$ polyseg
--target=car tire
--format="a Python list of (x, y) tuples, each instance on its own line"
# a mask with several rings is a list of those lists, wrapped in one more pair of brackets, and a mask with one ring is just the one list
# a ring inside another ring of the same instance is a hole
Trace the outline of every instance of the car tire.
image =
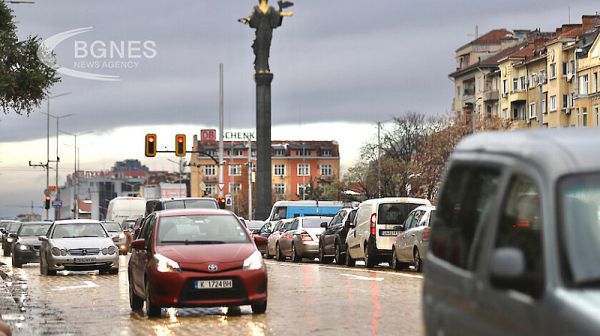
[[(129, 284), (129, 296), (130, 308), (135, 311), (139, 310), (143, 310), (142, 309), (144, 305), (144, 299), (137, 296), (134, 292), (133, 285), (130, 279)], [(131, 279), (131, 275), (129, 278)]]
[(13, 257), (13, 266), (18, 268), (22, 268), (22, 266), (23, 264), (17, 259)]
[(416, 247), (415, 250), (413, 254), (414, 258), (414, 260), (413, 264), (415, 268), (416, 272), (422, 272), (422, 262), (419, 251)]
[(350, 255), (348, 246), (346, 244), (346, 252), (345, 265), (349, 267), (351, 267), (355, 266), (355, 261)]
[(42, 263), (42, 259), (40, 259), (40, 274), (43, 275), (52, 276), (57, 274), (57, 271), (55, 270), (50, 270), (47, 261), (47, 259), (45, 263)]
[(148, 317), (160, 317), (161, 315), (161, 307), (156, 305), (152, 303), (150, 289), (149, 283), (146, 279), (145, 286), (145, 298), (146, 312)]
[(299, 262), (303, 259), (302, 258), (301, 256), (297, 254), (297, 251), (295, 247), (295, 244), (292, 243), (292, 245), (291, 258), (293, 262)]
[(366, 268), (373, 268), (375, 265), (375, 261), (373, 256), (369, 253), (369, 249), (368, 244), (365, 244), (364, 253), (364, 260)]
[(286, 259), (285, 255), (282, 253), (281, 248), (279, 244), (277, 244), (276, 247), (276, 259), (279, 261), (285, 261)]
[(263, 302), (255, 304), (251, 304), (251, 307), (253, 314), (262, 314), (266, 312), (267, 306), (267, 302), (266, 300)]
[(392, 248), (392, 268), (395, 270), (402, 270), (404, 267), (404, 265), (398, 261), (396, 254), (395, 248), (396, 247)]
[(341, 244), (337, 243), (335, 245), (335, 260), (336, 264), (341, 265), (345, 264), (346, 259), (346, 255), (341, 253)]
[(325, 257), (324, 248), (321, 243), (320, 245), (319, 243), (319, 256), (318, 256), (320, 264), (328, 264), (332, 262), (333, 260), (333, 258), (329, 257)]

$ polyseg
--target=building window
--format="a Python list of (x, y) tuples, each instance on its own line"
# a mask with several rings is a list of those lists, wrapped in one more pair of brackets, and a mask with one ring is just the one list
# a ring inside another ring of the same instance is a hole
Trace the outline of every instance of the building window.
[(570, 62), (570, 66), (571, 70), (570, 73), (573, 74), (575, 73), (575, 64), (574, 60), (571, 60)]
[(300, 176), (309, 176), (310, 174), (310, 164), (302, 163), (304, 164), (298, 164), (297, 167), (297, 175)]
[(550, 63), (549, 69), (550, 75), (550, 79), (555, 79), (556, 77), (556, 63), (552, 63), (551, 65)]
[(571, 107), (575, 107), (575, 94), (573, 93), (569, 94), (571, 95)]
[(303, 155), (302, 153), (304, 152), (304, 156), (310, 156), (312, 155), (312, 151), (308, 149), (298, 149), (300, 150), (296, 150), (296, 156), (301, 156)]
[(305, 190), (305, 189), (309, 187), (309, 184), (304, 184), (301, 183), (297, 184), (297, 194), (302, 198), (303, 193)]
[(521, 91), (525, 91), (527, 89), (526, 82), (526, 78), (527, 77), (523, 76), (521, 77), (520, 78), (520, 89)]
[(481, 92), (482, 90), (481, 81), (481, 77), (477, 77), (476, 85), (477, 87), (477, 92)]
[(208, 184), (205, 184), (205, 186), (204, 195), (208, 196), (216, 194), (216, 185), (212, 183)]
[(529, 118), (532, 119), (536, 117), (536, 103), (534, 102), (535, 103), (530, 103), (529, 108)]
[(550, 111), (556, 111), (557, 107), (556, 106), (556, 95), (554, 95), (550, 97)]
[(214, 165), (208, 165), (204, 167), (204, 175), (207, 176), (215, 176), (216, 174), (216, 166)]
[(548, 79), (547, 75), (546, 74), (546, 70), (540, 70), (540, 75), (544, 80), (543, 79), (543, 84), (546, 84)]
[(568, 74), (568, 63), (566, 62), (562, 62), (562, 75), (565, 76)]
[(285, 156), (285, 150), (283, 149), (275, 149), (274, 152), (274, 156)]
[(518, 91), (519, 86), (519, 82), (518, 78), (513, 78), (513, 90), (511, 91), (515, 92)]
[(285, 176), (286, 174), (286, 170), (285, 172), (286, 165), (284, 164), (275, 164), (273, 169), (275, 177), (276, 176)]
[(576, 108), (576, 113), (577, 125), (579, 128), (580, 124), (580, 112), (579, 108)]
[(461, 97), (461, 85), (457, 85), (457, 92), (456, 90), (457, 99), (460, 99)]
[(331, 176), (333, 173), (333, 168), (332, 164), (321, 164), (320, 167), (320, 172), (322, 176)]
[(599, 126), (599, 108), (597, 104), (594, 108), (595, 112), (595, 125), (598, 126)]
[(545, 114), (547, 113), (546, 104), (546, 100), (542, 100), (542, 113)]
[(328, 150), (322, 150), (322, 156), (327, 157), (333, 156), (332, 155), (332, 150), (326, 149)]
[(256, 150), (252, 149), (254, 150), (251, 150), (251, 155), (252, 157), (256, 157), (257, 153)]
[(234, 151), (234, 155), (237, 156), (243, 156), (243, 151), (244, 153), (243, 149), (235, 149)]
[(205, 152), (208, 156), (212, 156), (213, 157), (217, 156), (216, 150), (212, 150), (212, 149), (210, 150), (206, 150)]
[(494, 77), (492, 83), (493, 83), (492, 88), (495, 91), (499, 90), (498, 89), (498, 83), (499, 79), (498, 77)]
[(567, 109), (568, 107), (568, 95), (563, 95), (563, 103), (562, 107), (563, 109)]
[(502, 93), (506, 95), (508, 92), (508, 88), (507, 79), (503, 79), (502, 82)]
[(274, 183), (274, 194), (277, 195), (285, 195), (286, 193), (286, 184), (284, 183)]
[(588, 75), (586, 74), (587, 75), (580, 76), (581, 84), (580, 89), (580, 93), (581, 95), (585, 95), (588, 94)]
[(582, 126), (586, 127), (587, 125), (588, 127), (587, 116), (587, 109), (588, 108), (584, 107), (582, 109)]
[(229, 167), (229, 176), (241, 176), (241, 165), (239, 164), (230, 164)]
[(509, 119), (509, 115), (508, 108), (504, 108), (506, 109), (503, 109), (503, 115), (504, 119)]
[(592, 91), (593, 92), (597, 92), (598, 90), (598, 74), (597, 72), (593, 74)]
[(229, 183), (229, 192), (232, 193), (236, 193), (240, 191), (241, 191), (242, 187), (241, 183)]
[(536, 79), (534, 75), (535, 74), (530, 74), (529, 83), (529, 88), (535, 88), (536, 84)]
[(518, 120), (519, 118), (519, 110), (516, 106), (514, 109), (513, 107), (513, 118), (511, 119), (515, 120)]

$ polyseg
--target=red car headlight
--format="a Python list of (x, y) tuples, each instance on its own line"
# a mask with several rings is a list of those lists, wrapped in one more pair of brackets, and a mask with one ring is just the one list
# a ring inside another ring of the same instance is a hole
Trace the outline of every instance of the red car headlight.
[(169, 272), (173, 272), (177, 273), (181, 272), (181, 268), (179, 267), (178, 263), (164, 256), (159, 254), (155, 254), (153, 258), (154, 263), (157, 270), (158, 271), (164, 273)]

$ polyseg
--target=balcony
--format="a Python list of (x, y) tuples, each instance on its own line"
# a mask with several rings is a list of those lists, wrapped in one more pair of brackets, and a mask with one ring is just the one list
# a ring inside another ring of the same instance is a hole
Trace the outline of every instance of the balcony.
[(483, 93), (483, 100), (487, 102), (488, 101), (497, 101), (499, 98), (499, 91), (497, 90), (490, 90)]
[(527, 91), (523, 90), (524, 91), (511, 91), (508, 97), (510, 102), (526, 101), (527, 99)]

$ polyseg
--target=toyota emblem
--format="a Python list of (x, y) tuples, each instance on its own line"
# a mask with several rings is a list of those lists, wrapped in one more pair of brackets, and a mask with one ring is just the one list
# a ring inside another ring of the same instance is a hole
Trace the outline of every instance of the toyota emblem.
[(213, 272), (218, 270), (218, 266), (214, 264), (212, 264), (208, 266), (208, 270), (212, 272)]

